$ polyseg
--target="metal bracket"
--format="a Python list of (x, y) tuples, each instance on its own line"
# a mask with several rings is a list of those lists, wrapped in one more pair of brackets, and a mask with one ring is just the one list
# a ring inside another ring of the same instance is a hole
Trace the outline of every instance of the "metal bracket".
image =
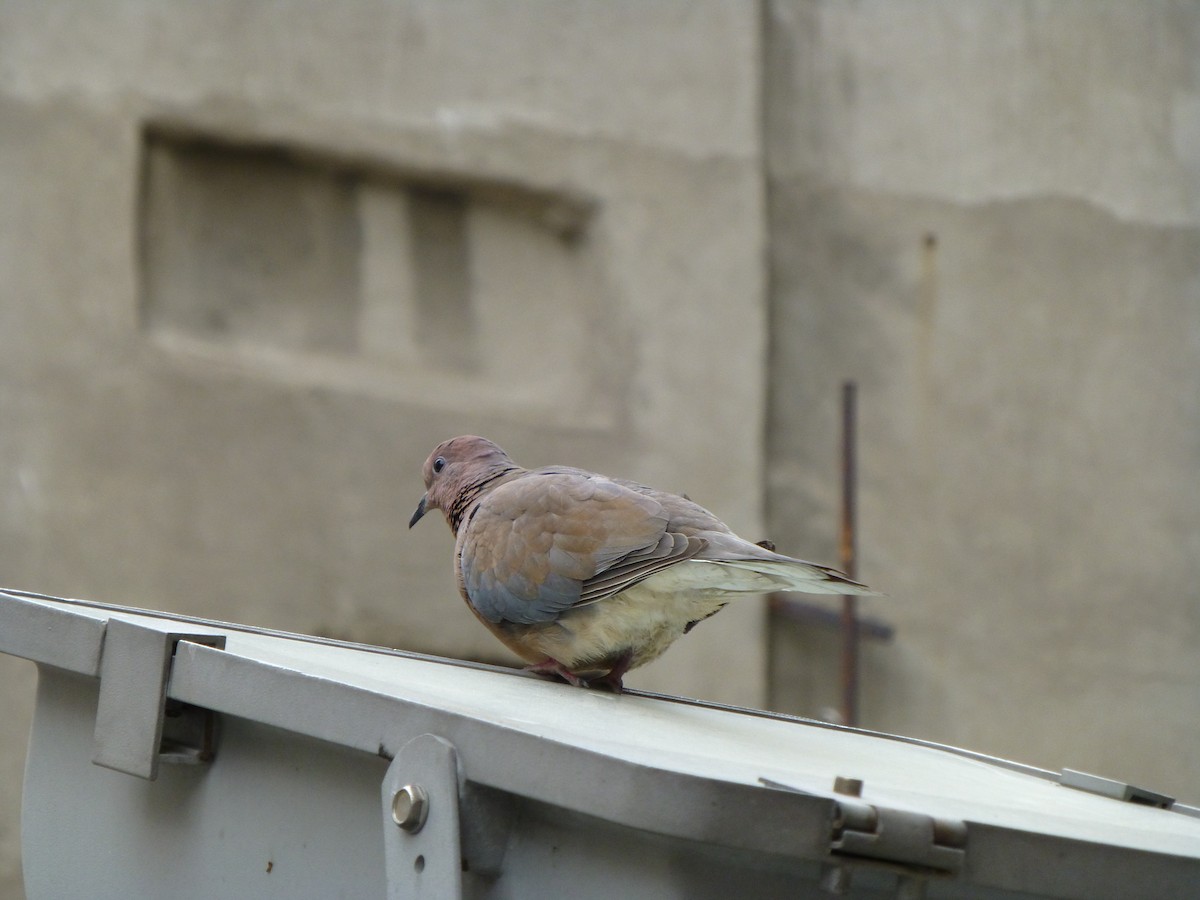
[(465, 872), (488, 879), (500, 875), (514, 815), (514, 799), (504, 792), (468, 782), (461, 775), (457, 750), (449, 741), (431, 734), (422, 734), (403, 745), (387, 769), (382, 785), (382, 797), (388, 898), (462, 898)]
[(156, 779), (159, 762), (194, 763), (211, 760), (215, 747), (215, 715), (210, 711), (167, 700), (166, 695), (175, 649), (181, 640), (224, 649), (225, 635), (165, 632), (113, 617), (107, 623), (99, 668), (100, 686), (94, 734), (93, 763), (150, 780)]
[(1100, 795), (1127, 802), (1170, 810), (1176, 802), (1173, 797), (1114, 780), (1070, 769), (1064, 767), (1059, 779), (1062, 786)]
[(831, 851), (837, 855), (877, 860), (941, 872), (954, 873), (961, 871), (965, 857), (967, 826), (960, 820), (938, 818), (923, 814), (873, 805), (840, 798), (835, 801), (835, 812), (832, 828)]
[(463, 890), (462, 875), (463, 866), (460, 836), (458, 756), (454, 746), (440, 737), (424, 734), (412, 739), (401, 748), (389, 766), (382, 783), (382, 807), (388, 899), (393, 900), (404, 898), (461, 898)]

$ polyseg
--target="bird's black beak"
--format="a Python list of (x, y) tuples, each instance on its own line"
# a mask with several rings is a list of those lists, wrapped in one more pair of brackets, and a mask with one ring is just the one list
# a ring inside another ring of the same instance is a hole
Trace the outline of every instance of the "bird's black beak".
[(426, 512), (426, 505), (427, 497), (423, 495), (416, 509), (409, 522), (409, 527), (410, 529), (423, 517)]

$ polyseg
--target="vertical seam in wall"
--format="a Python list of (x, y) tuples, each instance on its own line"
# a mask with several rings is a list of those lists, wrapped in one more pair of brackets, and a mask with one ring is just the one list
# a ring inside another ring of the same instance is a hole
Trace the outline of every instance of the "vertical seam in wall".
[(767, 160), (768, 151), (767, 134), (767, 54), (770, 0), (758, 0), (757, 107), (758, 159), (762, 223), (762, 244), (760, 255), (763, 312), (761, 341), (762, 355), (760, 370), (763, 409), (759, 422), (760, 435), (759, 444), (762, 455), (759, 466), (759, 508), (765, 528), (767, 524), (767, 487), (766, 480), (769, 433), (769, 412), (771, 404), (771, 318), (774, 290), (771, 259), (772, 245), (771, 239), (770, 182)]
[[(762, 406), (759, 422), (758, 508), (764, 532), (770, 533), (769, 491), (767, 475), (770, 458), (770, 429), (773, 388), (771, 376), (773, 346), (772, 327), (775, 292), (772, 259), (771, 183), (768, 161), (769, 145), (767, 129), (768, 115), (768, 55), (771, 0), (758, 0), (757, 98), (758, 164), (761, 196), (762, 242), (760, 253), (762, 302), (760, 379), (762, 384), (760, 395)], [(762, 657), (764, 670), (762, 676), (764, 705), (769, 709), (774, 705), (772, 669), (771, 613), (769, 608), (764, 612), (763, 639), (765, 644)]]

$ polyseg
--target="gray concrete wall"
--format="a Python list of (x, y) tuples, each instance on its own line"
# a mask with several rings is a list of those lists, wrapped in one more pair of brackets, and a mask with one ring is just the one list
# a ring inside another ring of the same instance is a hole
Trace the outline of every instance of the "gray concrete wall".
[[(745, 533), (824, 562), (834, 559), (837, 385), (846, 376), (861, 382), (861, 574), (892, 595), (868, 608), (898, 625), (896, 641), (866, 647), (863, 723), (1049, 765), (1087, 768), (1199, 799), (1200, 628), (1200, 12), (1186, 3), (723, 2), (297, 3), (9, 2), (0, 18), (0, 584), (468, 657), (510, 661), (454, 595), (449, 534), (437, 521), (404, 527), (421, 490), (418, 467), (435, 441), (467, 430), (491, 435), (527, 465), (566, 461), (686, 491)], [(631, 683), (743, 703), (772, 704), (814, 715), (834, 704), (834, 636), (766, 619), (751, 601), (704, 625)], [(18, 896), (16, 808), (33, 667), (0, 657), (0, 896)]]
[[(1192, 3), (772, 3), (766, 32), (772, 303), (767, 485), (769, 519), (775, 539), (832, 554), (838, 382), (849, 376), (860, 381), (860, 574), (893, 595), (873, 608), (898, 626), (896, 641), (865, 650), (863, 724), (961, 745), (1053, 768), (1076, 767), (1196, 799), (1200, 773), (1200, 85), (1200, 13)], [(776, 705), (812, 713), (836, 703), (834, 641), (779, 624), (773, 631), (773, 694)]]
[[(459, 601), (452, 581), (450, 532), (432, 519), (410, 533), (405, 525), (421, 493), (420, 466), (435, 442), (465, 431), (491, 435), (529, 466), (566, 461), (687, 491), (753, 534), (760, 528), (764, 392), (764, 213), (759, 140), (760, 31), (757, 7), (722, 3), (215, 3), (174, 5), (146, 2), (11, 2), (0, 5), (0, 291), (0, 584), (461, 656), (512, 662)], [(698, 631), (663, 664), (629, 679), (648, 686), (752, 703), (765, 697), (764, 611), (751, 601)], [(0, 844), (0, 896), (16, 893), (16, 803), (33, 673), (4, 660)], [(711, 665), (724, 640), (741, 647), (737, 666)]]

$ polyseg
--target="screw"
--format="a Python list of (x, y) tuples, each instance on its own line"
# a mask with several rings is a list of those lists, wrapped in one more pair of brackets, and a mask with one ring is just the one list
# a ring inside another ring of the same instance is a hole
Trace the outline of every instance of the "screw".
[(402, 787), (392, 797), (392, 819), (401, 828), (411, 833), (418, 833), (425, 823), (428, 814), (429, 804), (429, 799), (425, 790), (418, 785), (410, 784)]

